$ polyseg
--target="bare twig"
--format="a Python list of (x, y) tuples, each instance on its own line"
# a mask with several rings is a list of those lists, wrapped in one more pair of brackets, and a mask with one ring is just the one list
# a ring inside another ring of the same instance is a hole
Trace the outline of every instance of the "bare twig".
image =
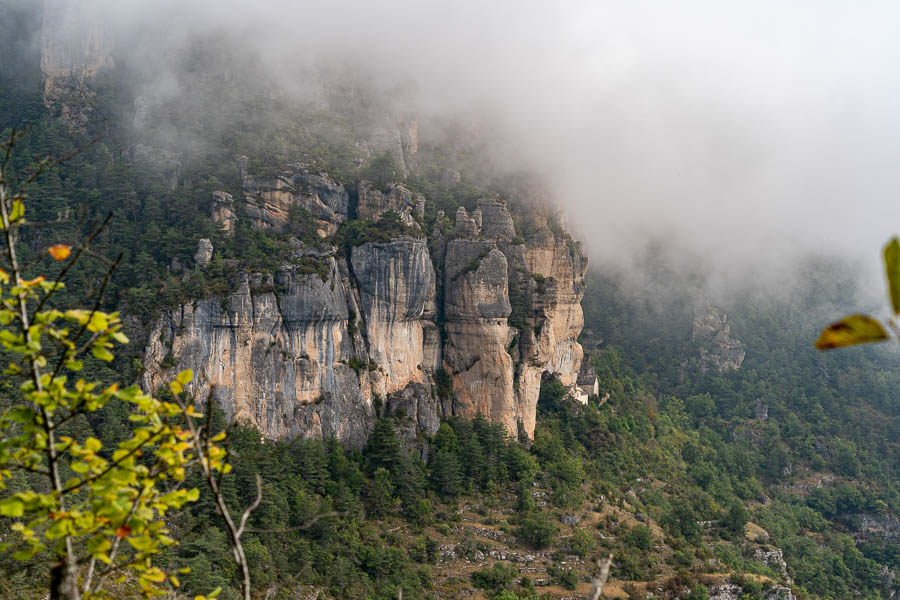
[(235, 562), (241, 570), (242, 576), (242, 588), (244, 600), (251, 600), (251, 582), (248, 564), (241, 540), (245, 524), (253, 510), (258, 507), (262, 499), (262, 488), (260, 476), (256, 475), (257, 491), (256, 501), (244, 511), (240, 521), (240, 526), (236, 524), (226, 503), (220, 487), (220, 481), (210, 461), (211, 439), (209, 433), (211, 416), (212, 390), (210, 390), (210, 396), (207, 402), (207, 424), (205, 430), (206, 435), (200, 432), (190, 414), (187, 403), (180, 397), (176, 396), (176, 400), (183, 412), (185, 422), (191, 434), (190, 440), (198, 456), (201, 469), (208, 486), (213, 494), (218, 512), (222, 517), (225, 523)]
[(93, 241), (106, 227), (113, 216), (113, 212), (111, 210), (102, 222), (88, 237), (76, 251), (74, 256), (68, 262), (65, 267), (61, 270), (50, 289), (39, 302), (35, 312), (39, 312), (50, 298), (59, 288), (59, 284), (68, 272), (79, 260), (82, 255)]

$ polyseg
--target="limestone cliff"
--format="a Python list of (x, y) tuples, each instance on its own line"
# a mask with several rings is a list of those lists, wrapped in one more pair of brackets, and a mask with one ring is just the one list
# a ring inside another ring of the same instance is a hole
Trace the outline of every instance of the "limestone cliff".
[[(342, 221), (348, 216), (349, 196), (344, 187), (323, 174), (316, 173), (300, 163), (294, 163), (278, 174), (265, 176), (249, 174), (245, 166), (242, 170), (244, 202), (239, 205), (240, 214), (250, 219), (254, 227), (283, 232), (293, 219), (304, 216), (291, 211), (300, 209), (309, 213), (316, 219), (318, 234), (322, 237), (333, 235)], [(220, 217), (223, 221), (231, 217)], [(240, 164), (245, 165), (246, 161), (242, 160)], [(221, 201), (216, 206), (223, 206)]]
[[(422, 235), (425, 199), (396, 184), (383, 192), (361, 181), (351, 209), (348, 192), (325, 176), (295, 166), (274, 175), (243, 177), (244, 197), (238, 201), (222, 191), (212, 195), (210, 212), (229, 233), (241, 219), (260, 229), (283, 230), (298, 207), (317, 223), (322, 242), (315, 247), (293, 241), (293, 255), (274, 273), (243, 273), (227, 297), (196, 300), (167, 312), (157, 321), (146, 352), (144, 386), (155, 389), (180, 369), (191, 368), (197, 376), (190, 390), (203, 399), (211, 393), (230, 416), (253, 424), (269, 437), (334, 436), (356, 446), (363, 445), (378, 412), (400, 416), (404, 438), (413, 441), (419, 433), (434, 434), (440, 415), (474, 416), (478, 412), (505, 424), (510, 433), (533, 435), (541, 375), (552, 372), (575, 390), (583, 352), (576, 340), (584, 322), (581, 309), (586, 262), (576, 244), (561, 231), (553, 232), (545, 220), (523, 222), (529, 233), (522, 237), (505, 202), (494, 197), (480, 200), (471, 215), (460, 206), (455, 229), (446, 236), (437, 227), (430, 242)], [(397, 212), (409, 233), (347, 247), (331, 244), (333, 232), (351, 213), (372, 223), (391, 209)], [(208, 239), (198, 245), (199, 266), (209, 261)], [(449, 377), (453, 390), (438, 392), (437, 379)]]

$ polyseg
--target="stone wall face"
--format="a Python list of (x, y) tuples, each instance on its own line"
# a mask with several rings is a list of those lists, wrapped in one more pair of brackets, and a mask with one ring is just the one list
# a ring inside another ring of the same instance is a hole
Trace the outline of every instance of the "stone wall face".
[[(231, 417), (254, 424), (266, 437), (332, 436), (361, 447), (374, 426), (377, 405), (386, 412), (406, 415), (423, 433), (434, 434), (441, 414), (471, 417), (478, 413), (500, 422), (514, 435), (521, 429), (532, 436), (542, 373), (551, 372), (574, 389), (584, 353), (576, 340), (584, 321), (581, 310), (586, 262), (571, 240), (543, 229), (526, 241), (517, 238), (515, 223), (503, 200), (483, 199), (472, 216), (460, 208), (456, 230), (445, 240), (439, 234), (429, 245), (420, 233), (425, 199), (397, 186), (381, 193), (362, 181), (358, 196), (369, 221), (390, 209), (400, 213), (412, 233), (384, 242), (369, 242), (344, 250), (328, 244), (328, 238), (349, 215), (348, 192), (322, 174), (312, 174), (298, 165), (280, 175), (265, 179), (244, 175), (244, 199), (235, 200), (223, 192), (213, 194), (210, 211), (228, 233), (241, 218), (258, 228), (282, 230), (293, 207), (300, 206), (317, 218), (324, 241), (317, 249), (294, 242), (295, 257), (273, 274), (244, 273), (229, 296), (189, 302), (157, 319), (145, 356), (145, 388), (156, 389), (181, 369), (190, 368), (196, 375), (190, 389), (202, 399), (211, 394)], [(452, 382), (452, 394), (442, 402), (437, 396), (434, 376), (443, 368)], [(311, 260), (328, 268), (312, 274), (298, 266)], [(510, 325), (514, 309), (522, 321)]]

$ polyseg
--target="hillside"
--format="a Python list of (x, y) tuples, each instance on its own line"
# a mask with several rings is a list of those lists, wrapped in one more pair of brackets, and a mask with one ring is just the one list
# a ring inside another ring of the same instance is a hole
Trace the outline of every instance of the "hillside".
[[(257, 599), (393, 598), (482, 598), (497, 600), (585, 597), (599, 556), (615, 556), (605, 597), (703, 600), (888, 599), (900, 597), (900, 534), (898, 356), (888, 348), (816, 353), (811, 344), (824, 323), (856, 306), (853, 266), (819, 256), (796, 266), (795, 287), (776, 297), (748, 288), (719, 298), (704, 287), (705, 275), (672, 268), (663, 245), (635, 258), (633, 268), (588, 267), (584, 248), (567, 231), (551, 188), (493, 159), (480, 132), (464, 123), (414, 114), (401, 90), (382, 90), (358, 73), (331, 66), (308, 73), (303, 98), (290, 94), (227, 39), (196, 38), (151, 60), (92, 24), (89, 11), (72, 39), (68, 20), (48, 19), (39, 3), (0, 1), (0, 32), (13, 59), (0, 61), (0, 128), (28, 128), (14, 156), (13, 170), (23, 172), (36, 155), (72, 156), (45, 174), (31, 191), (29, 219), (46, 225), (26, 230), (24, 262), (33, 262), (47, 242), (81, 239), (111, 211), (111, 222), (97, 242), (96, 253), (121, 259), (101, 304), (124, 314), (132, 344), (111, 363), (86, 363), (85, 375), (105, 381), (138, 382), (154, 393), (185, 367), (197, 374), (188, 392), (205, 403), (217, 428), (236, 423), (228, 439), (235, 470), (223, 479), (227, 501), (236, 509), (253, 502), (256, 474), (263, 479), (263, 501), (250, 519), (245, 544)], [(220, 598), (237, 598), (237, 575), (214, 505), (204, 496), (167, 519), (180, 543), (165, 552), (166, 568), (188, 567), (178, 599), (223, 588)], [(44, 598), (46, 585), (5, 552), (0, 555), (0, 590), (10, 598)], [(110, 445), (120, 440), (129, 412), (113, 404), (90, 419), (66, 425)], [(61, 305), (77, 305), (102, 283), (108, 265), (97, 258), (73, 268)], [(175, 95), (158, 88), (160, 64), (173, 69)], [(116, 597), (137, 597), (132, 580), (119, 583)], [(0, 517), (0, 537), (10, 532), (12, 520)], [(16, 391), (2, 382), (3, 407)], [(52, 0), (45, 5), (51, 16), (64, 2)], [(195, 471), (187, 485), (202, 484)]]

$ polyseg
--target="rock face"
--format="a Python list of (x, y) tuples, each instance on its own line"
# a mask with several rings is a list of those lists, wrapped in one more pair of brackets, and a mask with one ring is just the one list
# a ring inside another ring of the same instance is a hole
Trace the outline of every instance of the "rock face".
[(508, 294), (508, 265), (506, 257), (492, 242), (457, 239), (448, 244), (445, 261), (445, 309), (447, 341), (444, 362), (452, 377), (454, 392), (452, 405), (447, 412), (468, 417), (481, 413), (506, 424), (511, 431), (516, 431), (517, 420), (524, 419), (515, 403), (508, 400), (515, 397), (513, 359), (506, 350), (515, 335), (507, 322), (511, 309)]
[(68, 129), (81, 132), (87, 125), (92, 108), (91, 101), (95, 95), (90, 85), (100, 71), (112, 66), (111, 41), (108, 35), (98, 24), (100, 20), (97, 16), (102, 4), (94, 0), (75, 3), (65, 0), (45, 0), (41, 36), (41, 68), (44, 78), (43, 100), (46, 107), (59, 109), (59, 116)]
[[(743, 590), (739, 585), (726, 581), (722, 583), (714, 586), (709, 589), (709, 596), (710, 600), (740, 600), (743, 594)], [(779, 585), (775, 585), (763, 592), (765, 600), (797, 600), (797, 597), (790, 588)]]
[(855, 532), (857, 537), (861, 539), (870, 539), (874, 538), (891, 543), (896, 543), (900, 542), (900, 519), (892, 515), (882, 515), (867, 513), (862, 513), (855, 517)]
[(758, 547), (754, 549), (752, 556), (753, 560), (764, 564), (779, 573), (790, 582), (790, 578), (788, 574), (787, 565), (783, 556), (783, 552), (780, 548), (768, 547)]
[(209, 239), (203, 238), (198, 241), (198, 246), (193, 258), (196, 264), (202, 267), (208, 265), (212, 258), (214, 250), (213, 246)]
[(727, 322), (727, 314), (719, 308), (712, 306), (708, 300), (702, 298), (695, 303), (693, 314), (692, 340), (699, 348), (701, 372), (705, 372), (711, 368), (719, 372), (723, 372), (737, 370), (741, 365), (745, 357), (745, 351), (742, 343), (731, 335), (730, 328)]
[(190, 368), (196, 373), (191, 389), (201, 400), (211, 394), (231, 417), (252, 424), (270, 438), (296, 435), (335, 436), (357, 446), (364, 443), (375, 417), (370, 395), (363, 395), (363, 378), (348, 359), (364, 352), (355, 348), (358, 341), (350, 330), (351, 307), (356, 306), (354, 295), (345, 293), (346, 262), (331, 252), (306, 256), (327, 265), (327, 278), (285, 264), (275, 275), (243, 275), (234, 292), (227, 297), (191, 302), (161, 318), (152, 332), (146, 354), (145, 386), (155, 390), (172, 372), (164, 366), (169, 355), (177, 360), (179, 369)]
[(301, 163), (288, 164), (289, 169), (276, 175), (261, 175), (243, 174), (244, 202), (239, 205), (239, 214), (250, 219), (255, 228), (283, 232), (287, 230), (293, 219), (302, 219), (304, 215), (293, 210), (306, 211), (317, 219), (317, 229), (321, 238), (333, 235), (342, 221), (348, 217), (349, 195), (344, 187), (323, 174), (314, 173)]
[(399, 214), (402, 222), (408, 226), (419, 227), (418, 222), (424, 218), (425, 200), (422, 195), (415, 195), (406, 188), (400, 185), (391, 185), (388, 191), (384, 192), (375, 188), (370, 182), (362, 181), (359, 187), (357, 214), (358, 218), (373, 221), (377, 221), (380, 216), (389, 211), (393, 210)]
[(222, 191), (213, 192), (211, 214), (214, 221), (220, 224), (225, 233), (230, 235), (233, 232), (237, 218), (232, 195)]
[[(414, 444), (420, 433), (436, 433), (440, 415), (474, 416), (478, 412), (504, 424), (511, 434), (533, 435), (541, 377), (549, 372), (576, 390), (583, 352), (576, 340), (584, 321), (581, 310), (586, 262), (572, 239), (531, 222), (528, 240), (521, 239), (505, 202), (495, 198), (482, 199), (471, 216), (461, 207), (455, 232), (445, 239), (438, 231), (429, 244), (420, 232), (426, 200), (395, 184), (384, 193), (363, 182), (358, 191), (357, 216), (372, 221), (388, 210), (397, 211), (409, 231), (388, 241), (369, 241), (341, 251), (325, 242), (318, 249), (292, 241), (293, 255), (275, 274), (243, 273), (229, 296), (190, 302), (160, 317), (150, 337), (145, 359), (145, 387), (154, 390), (181, 369), (190, 368), (196, 375), (190, 389), (202, 399), (212, 394), (230, 416), (256, 425), (266, 437), (332, 436), (361, 447), (374, 425), (377, 411), (400, 417), (402, 439)], [(243, 218), (256, 227), (284, 231), (298, 205), (313, 215), (323, 236), (329, 236), (350, 213), (349, 194), (332, 180), (294, 165), (287, 171), (266, 177), (244, 174), (244, 200), (236, 201), (223, 191), (213, 194), (212, 214), (228, 232)], [(211, 259), (211, 246), (201, 241), (195, 261), (199, 266)], [(437, 380), (450, 380), (452, 389), (438, 392)]]

